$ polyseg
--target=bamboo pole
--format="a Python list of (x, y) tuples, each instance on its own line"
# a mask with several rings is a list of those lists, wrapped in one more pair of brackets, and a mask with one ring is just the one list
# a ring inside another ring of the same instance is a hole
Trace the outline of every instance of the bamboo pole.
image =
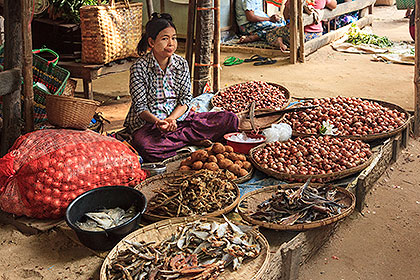
[(150, 19), (152, 14), (153, 14), (154, 11), (153, 4), (152, 0), (146, 0), (147, 10), (149, 20)]
[(297, 15), (297, 1), (299, 0), (288, 0), (291, 1), (290, 10), (290, 63), (295, 64), (297, 61), (297, 57), (298, 39), (298, 35), (297, 20), (298, 22)]
[(194, 39), (196, 15), (196, 0), (189, 0), (188, 15), (187, 31), (186, 46), (186, 60), (187, 60), (190, 72), (192, 74), (193, 53), (194, 47)]
[[(5, 70), (22, 67), (22, 1), (10, 0), (5, 0), (4, 4), (5, 32), (5, 55), (4, 66)], [(3, 97), (3, 125), (0, 144), (1, 144), (0, 156), (6, 154), (8, 149), (12, 146), (15, 141), (21, 134), (21, 126), (19, 121), (21, 117), (21, 97), (20, 84), (19, 86), (19, 90), (15, 91), (10, 94)]]
[(415, 3), (416, 8), (415, 11), (415, 65), (414, 88), (414, 137), (420, 137), (420, 72), (420, 57), (419, 53), (420, 49), (420, 27), (419, 23), (420, 17), (420, 0), (416, 0)]
[(21, 0), (23, 9), (22, 14), (23, 14), (22, 19), (23, 22), (22, 27), (23, 49), (23, 63), (22, 67), (23, 83), (24, 111), (25, 127), (25, 132), (29, 132), (34, 130), (34, 104), (33, 81), (32, 58), (33, 60), (32, 51), (32, 43), (31, 22), (32, 0)]
[(214, 9), (215, 7), (214, 14), (214, 37), (213, 58), (213, 92), (218, 92), (220, 87), (220, 70), (219, 66), (220, 62), (220, 41), (221, 37), (220, 20), (220, 0), (214, 0)]

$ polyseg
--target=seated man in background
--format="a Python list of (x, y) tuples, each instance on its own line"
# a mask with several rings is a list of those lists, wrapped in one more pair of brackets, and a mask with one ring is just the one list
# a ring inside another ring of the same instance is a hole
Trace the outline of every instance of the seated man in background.
[(266, 40), (266, 32), (274, 28), (284, 26), (285, 24), (284, 20), (278, 15), (268, 16), (263, 10), (262, 3), (263, 5), (263, 0), (236, 0), (235, 8), (236, 14), (236, 19), (240, 32), (244, 35), (240, 38), (239, 43), (244, 43), (251, 42), (259, 40)]

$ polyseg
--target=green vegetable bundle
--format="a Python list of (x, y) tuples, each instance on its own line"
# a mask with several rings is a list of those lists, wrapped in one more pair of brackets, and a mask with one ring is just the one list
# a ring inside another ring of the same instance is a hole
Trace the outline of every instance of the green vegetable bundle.
[[(50, 4), (52, 8), (52, 13), (59, 16), (59, 17), (68, 22), (80, 23), (80, 17), (79, 10), (81, 6), (88, 5), (98, 5), (98, 0), (49, 0)], [(106, 4), (109, 2), (106, 0), (102, 0), (101, 3)]]
[(353, 24), (352, 25), (348, 32), (348, 38), (346, 42), (351, 43), (357, 45), (364, 44), (368, 44), (377, 46), (381, 48), (393, 46), (393, 42), (386, 37), (387, 36), (382, 36), (382, 37), (374, 34), (370, 34), (362, 32), (359, 28), (355, 27), (357, 26)]

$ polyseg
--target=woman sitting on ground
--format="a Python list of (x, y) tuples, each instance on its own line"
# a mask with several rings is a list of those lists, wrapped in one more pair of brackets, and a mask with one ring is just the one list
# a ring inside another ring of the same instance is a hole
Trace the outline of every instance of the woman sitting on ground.
[(175, 155), (177, 150), (189, 144), (196, 144), (205, 140), (218, 141), (223, 139), (224, 134), (237, 131), (238, 125), (238, 119), (234, 113), (224, 111), (218, 112), (195, 113), (189, 110), (189, 104), (192, 98), (191, 91), (191, 83), (188, 65), (186, 60), (175, 53), (177, 46), (176, 29), (169, 14), (160, 14), (154, 13), (146, 26), (146, 31), (138, 46), (140, 57), (133, 65), (130, 70), (130, 92), (132, 103), (124, 124), (132, 134), (133, 145), (146, 162), (157, 162)]
[[(289, 25), (273, 29), (267, 32), (267, 40), (270, 44), (279, 48), (280, 50), (285, 51), (289, 48), (290, 44), (290, 34)], [(320, 21), (317, 23), (313, 23), (304, 27), (305, 42), (319, 37), (323, 34), (323, 29), (322, 22)], [(315, 0), (313, 6), (316, 9), (320, 10), (326, 8), (332, 10), (337, 7), (337, 0)], [(286, 19), (290, 19), (290, 1), (286, 1), (284, 15)]]
[(277, 27), (284, 26), (285, 24), (284, 20), (278, 15), (269, 16), (264, 12), (262, 7), (263, 1), (261, 0), (236, 0), (235, 9), (237, 22), (240, 32), (244, 35), (240, 38), (239, 43), (244, 43), (251, 42), (259, 40), (265, 40), (267, 31)]

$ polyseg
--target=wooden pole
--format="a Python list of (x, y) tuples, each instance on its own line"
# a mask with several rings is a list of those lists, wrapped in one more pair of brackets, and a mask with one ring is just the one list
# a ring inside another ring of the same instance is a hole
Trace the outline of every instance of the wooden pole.
[(197, 0), (197, 9), (200, 9), (197, 15), (197, 30), (195, 38), (196, 38), (195, 49), (195, 60), (194, 70), (193, 97), (197, 96), (201, 94), (206, 84), (210, 80), (209, 73), (210, 73), (209, 69), (211, 61), (211, 47), (213, 36), (213, 19), (212, 0)]
[(305, 59), (304, 46), (305, 36), (304, 32), (303, 19), (303, 5), (302, 0), (297, 0), (298, 2), (297, 10), (298, 10), (298, 23), (299, 43), (299, 48), (298, 53), (299, 61), (303, 63), (304, 63)]
[(219, 66), (220, 62), (220, 42), (221, 38), (220, 19), (220, 0), (214, 0), (214, 8), (215, 6), (214, 15), (214, 37), (213, 58), (213, 65), (214, 63), (213, 72), (213, 92), (215, 93), (219, 91), (220, 85), (220, 70)]
[(419, 53), (420, 49), (420, 27), (419, 23), (420, 17), (420, 0), (416, 0), (415, 3), (416, 8), (415, 11), (415, 69), (414, 84), (415, 88), (414, 95), (414, 137), (420, 137), (420, 72), (420, 57)]
[(32, 4), (32, 0), (22, 0), (23, 14), (22, 34), (23, 42), (23, 64), (22, 68), (23, 82), (24, 110), (25, 127), (25, 132), (29, 132), (34, 130), (34, 107), (33, 80), (33, 73), (32, 66), (33, 62), (32, 49), (31, 21)]
[[(21, 69), (22, 65), (22, 5), (22, 1), (10, 0), (4, 0), (5, 38), (4, 66), (5, 70), (16, 68)], [(12, 146), (15, 141), (21, 134), (21, 126), (20, 122), (21, 116), (21, 91), (19, 89), (3, 97), (3, 125), (1, 137), (1, 149), (0, 154), (2, 155), (6, 154), (8, 149)]]
[(290, 63), (295, 64), (297, 61), (297, 57), (298, 39), (298, 35), (297, 20), (298, 22), (297, 13), (297, 1), (299, 0), (288, 0), (291, 1), (290, 10)]
[(194, 47), (194, 39), (196, 15), (196, 0), (189, 0), (188, 15), (187, 31), (186, 46), (186, 60), (187, 60), (190, 72), (192, 74), (193, 53)]

